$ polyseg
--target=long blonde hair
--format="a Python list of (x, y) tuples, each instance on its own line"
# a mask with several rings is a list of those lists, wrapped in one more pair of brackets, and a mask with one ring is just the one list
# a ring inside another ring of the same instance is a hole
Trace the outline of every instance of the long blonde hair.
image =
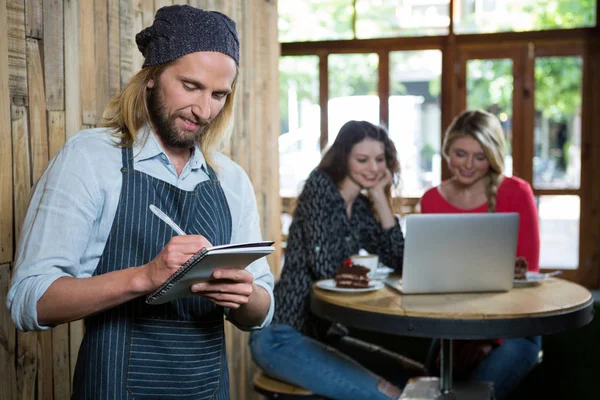
[[(103, 121), (98, 125), (110, 128), (113, 136), (118, 139), (119, 146), (124, 147), (130, 146), (135, 142), (139, 130), (151, 121), (147, 104), (147, 83), (153, 79), (157, 81), (163, 71), (178, 60), (177, 59), (168, 63), (144, 68), (134, 75), (123, 90), (110, 101), (103, 112)], [(214, 151), (229, 138), (232, 130), (233, 120), (233, 109), (237, 80), (237, 73), (231, 87), (231, 91), (227, 98), (223, 108), (212, 122), (207, 130), (202, 136), (198, 144), (208, 165), (215, 167), (213, 157)]]
[(442, 148), (442, 154), (448, 161), (450, 147), (456, 139), (467, 136), (474, 138), (481, 146), (490, 165), (487, 176), (486, 189), (486, 197), (488, 201), (488, 212), (495, 212), (496, 208), (496, 198), (501, 176), (504, 170), (504, 158), (506, 150), (505, 141), (502, 127), (497, 117), (489, 112), (479, 109), (473, 109), (464, 111), (454, 119), (446, 131)]

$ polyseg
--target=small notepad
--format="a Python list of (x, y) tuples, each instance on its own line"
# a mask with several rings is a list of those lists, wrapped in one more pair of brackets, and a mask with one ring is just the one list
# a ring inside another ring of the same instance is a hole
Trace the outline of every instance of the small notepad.
[(202, 249), (194, 255), (172, 275), (158, 288), (146, 297), (146, 304), (162, 304), (178, 298), (196, 296), (191, 290), (193, 283), (209, 280), (214, 270), (220, 268), (227, 268), (244, 269), (252, 262), (271, 253), (274, 249), (272, 241), (255, 242), (232, 244), (211, 247)]

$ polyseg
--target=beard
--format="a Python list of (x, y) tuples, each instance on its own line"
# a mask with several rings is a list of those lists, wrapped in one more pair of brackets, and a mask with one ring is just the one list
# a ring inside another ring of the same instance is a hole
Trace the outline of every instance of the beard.
[[(164, 145), (177, 148), (191, 148), (200, 143), (201, 137), (208, 129), (210, 125), (210, 121), (203, 119), (189, 116), (179, 111), (169, 115), (166, 108), (159, 84), (154, 88), (148, 89), (147, 98), (147, 102), (151, 123)], [(176, 119), (180, 117), (198, 123), (198, 128), (192, 131), (179, 128), (176, 124)]]

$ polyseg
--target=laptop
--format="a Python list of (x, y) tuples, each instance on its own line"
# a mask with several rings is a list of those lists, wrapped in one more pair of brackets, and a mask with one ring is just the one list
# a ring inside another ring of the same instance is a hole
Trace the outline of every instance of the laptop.
[(514, 268), (519, 226), (519, 213), (463, 213), (459, 214), (411, 214), (406, 217), (406, 232), (402, 279), (388, 279), (385, 283), (405, 294), (485, 292), (508, 291), (513, 287)]

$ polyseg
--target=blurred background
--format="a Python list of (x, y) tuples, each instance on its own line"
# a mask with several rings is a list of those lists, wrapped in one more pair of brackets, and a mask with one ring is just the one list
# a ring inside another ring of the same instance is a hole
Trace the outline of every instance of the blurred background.
[[(541, 268), (575, 270), (589, 254), (580, 254), (580, 236), (586, 229), (582, 214), (582, 132), (585, 96), (583, 91), (585, 60), (591, 56), (587, 47), (587, 29), (597, 26), (597, 5), (595, 0), (403, 0), (288, 0), (279, 0), (279, 39), (282, 44), (282, 55), (279, 61), (279, 94), (280, 126), (279, 149), (280, 193), (283, 198), (294, 198), (299, 192), (305, 179), (318, 162), (322, 151), (333, 141), (341, 125), (349, 119), (363, 119), (386, 126), (397, 147), (402, 170), (402, 185), (395, 195), (415, 201), (429, 188), (438, 185), (445, 176), (445, 166), (440, 151), (443, 130), (454, 116), (466, 108), (483, 108), (498, 116), (505, 131), (508, 152), (505, 161), (507, 175), (514, 174), (530, 182), (536, 195), (542, 240)], [(597, 285), (597, 273), (588, 284)], [(290, 218), (284, 217), (284, 231)]]

